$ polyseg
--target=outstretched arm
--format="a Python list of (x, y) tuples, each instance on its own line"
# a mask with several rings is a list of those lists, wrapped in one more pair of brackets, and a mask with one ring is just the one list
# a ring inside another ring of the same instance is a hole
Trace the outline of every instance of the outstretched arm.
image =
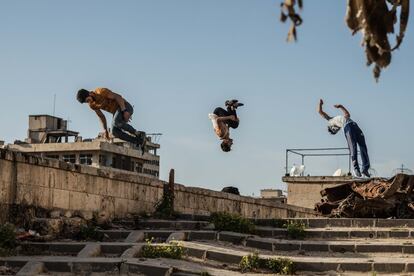
[(109, 133), (107, 127), (107, 123), (106, 118), (102, 112), (102, 111), (98, 109), (99, 110), (95, 110), (96, 113), (99, 118), (101, 123), (104, 130), (106, 140), (107, 139), (109, 139)]
[(231, 115), (229, 116), (219, 117), (217, 118), (217, 122), (227, 121), (229, 120), (236, 121), (236, 122), (240, 120), (236, 117), (237, 116)]
[(331, 117), (326, 113), (323, 111), (323, 103), (324, 103), (322, 99), (321, 98), (318, 106), (318, 109), (317, 110), (320, 115), (327, 120), (329, 120), (333, 117)]
[(350, 117), (350, 114), (348, 110), (342, 105), (338, 104), (339, 105), (335, 105), (334, 107), (340, 109), (342, 109), (340, 110), (344, 113), (344, 117), (347, 119), (351, 118)]

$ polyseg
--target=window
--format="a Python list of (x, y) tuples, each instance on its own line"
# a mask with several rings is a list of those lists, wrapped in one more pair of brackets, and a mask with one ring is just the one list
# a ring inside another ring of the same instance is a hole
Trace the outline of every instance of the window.
[(76, 155), (72, 154), (70, 155), (63, 155), (63, 161), (65, 162), (72, 163), (76, 163)]
[(92, 165), (92, 154), (80, 154), (80, 164)]
[(107, 159), (106, 155), (99, 155), (99, 164), (102, 166), (106, 166), (107, 164)]
[(46, 158), (55, 159), (59, 159), (59, 155), (46, 155)]
[(136, 162), (135, 165), (135, 171), (139, 173), (142, 173), (143, 171), (143, 167), (141, 163)]

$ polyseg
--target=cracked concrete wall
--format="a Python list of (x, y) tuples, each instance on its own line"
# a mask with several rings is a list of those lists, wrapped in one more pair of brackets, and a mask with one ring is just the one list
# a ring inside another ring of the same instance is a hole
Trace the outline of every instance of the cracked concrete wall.
[(15, 166), (14, 162), (6, 160), (0, 160), (0, 210), (1, 208), (0, 215), (0, 223), (3, 223), (8, 220), (9, 206), (13, 203), (14, 199), (14, 193), (16, 185)]
[[(104, 211), (113, 217), (122, 217), (129, 213), (153, 212), (155, 204), (162, 198), (164, 182), (159, 180), (138, 175), (134, 173), (112, 169), (100, 169), (92, 167), (67, 163), (51, 159), (45, 159), (20, 153), (0, 149), (0, 204), (7, 206), (11, 204), (21, 204), (37, 206), (49, 209), (58, 208), (70, 210)], [(240, 214), (246, 217), (257, 218), (307, 217), (317, 216), (312, 210), (279, 203), (274, 203), (259, 199), (234, 195), (200, 188), (187, 187), (176, 183), (175, 192), (175, 210), (181, 213), (195, 215), (208, 215), (212, 212), (223, 211)]]
[(322, 198), (320, 193), (323, 189), (330, 188), (352, 181), (352, 176), (340, 176), (336, 177), (332, 176), (301, 176), (297, 177), (282, 177), (283, 182), (287, 183), (288, 189), (288, 194), (287, 203), (289, 204), (306, 208), (314, 209), (316, 203), (321, 202)]

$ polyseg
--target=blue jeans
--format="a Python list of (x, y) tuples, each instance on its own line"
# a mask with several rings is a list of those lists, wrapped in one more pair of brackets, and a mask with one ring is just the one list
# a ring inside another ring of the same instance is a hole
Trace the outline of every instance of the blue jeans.
[(348, 144), (350, 151), (352, 163), (355, 171), (359, 171), (358, 156), (358, 152), (357, 145), (359, 145), (361, 155), (362, 163), (362, 171), (367, 172), (370, 167), (370, 163), (366, 144), (364, 135), (362, 131), (356, 123), (352, 121), (347, 124), (344, 129), (345, 134)]
[[(123, 114), (119, 108), (114, 114), (113, 116), (112, 125), (112, 132), (113, 136), (125, 141), (136, 144), (138, 142), (138, 138), (136, 136), (136, 129), (130, 125), (124, 119)], [(133, 112), (133, 108), (129, 103), (125, 101), (125, 106), (126, 110), (131, 114), (132, 117)]]

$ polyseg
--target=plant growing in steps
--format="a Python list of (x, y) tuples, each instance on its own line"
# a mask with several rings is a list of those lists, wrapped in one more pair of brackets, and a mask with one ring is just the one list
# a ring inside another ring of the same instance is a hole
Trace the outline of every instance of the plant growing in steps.
[(242, 273), (251, 272), (260, 269), (264, 269), (269, 270), (275, 273), (283, 275), (293, 275), (295, 272), (294, 262), (289, 259), (285, 258), (277, 258), (261, 259), (256, 251), (255, 253), (248, 255), (243, 257), (239, 265), (239, 267)]
[(254, 225), (251, 221), (238, 215), (221, 212), (217, 212), (210, 215), (210, 220), (214, 225), (216, 230), (221, 231), (229, 231), (241, 233), (254, 233), (255, 226)]
[(82, 225), (79, 232), (78, 236), (80, 240), (84, 240), (101, 241), (105, 238), (105, 234), (99, 231), (97, 227), (92, 225)]
[(141, 254), (143, 258), (161, 258), (180, 259), (182, 258), (185, 252), (184, 253), (184, 248), (176, 241), (172, 241), (168, 244), (162, 245), (154, 245), (153, 242), (153, 238), (146, 240), (147, 244), (143, 246)]
[(7, 223), (6, 224), (0, 225), (0, 256), (7, 256), (11, 254), (17, 243), (16, 238), (15, 226), (13, 224)]
[(288, 223), (284, 225), (284, 229), (285, 227), (287, 230), (288, 237), (291, 239), (304, 239), (306, 235), (305, 228), (306, 230), (306, 228), (305, 224), (301, 222), (289, 221)]

